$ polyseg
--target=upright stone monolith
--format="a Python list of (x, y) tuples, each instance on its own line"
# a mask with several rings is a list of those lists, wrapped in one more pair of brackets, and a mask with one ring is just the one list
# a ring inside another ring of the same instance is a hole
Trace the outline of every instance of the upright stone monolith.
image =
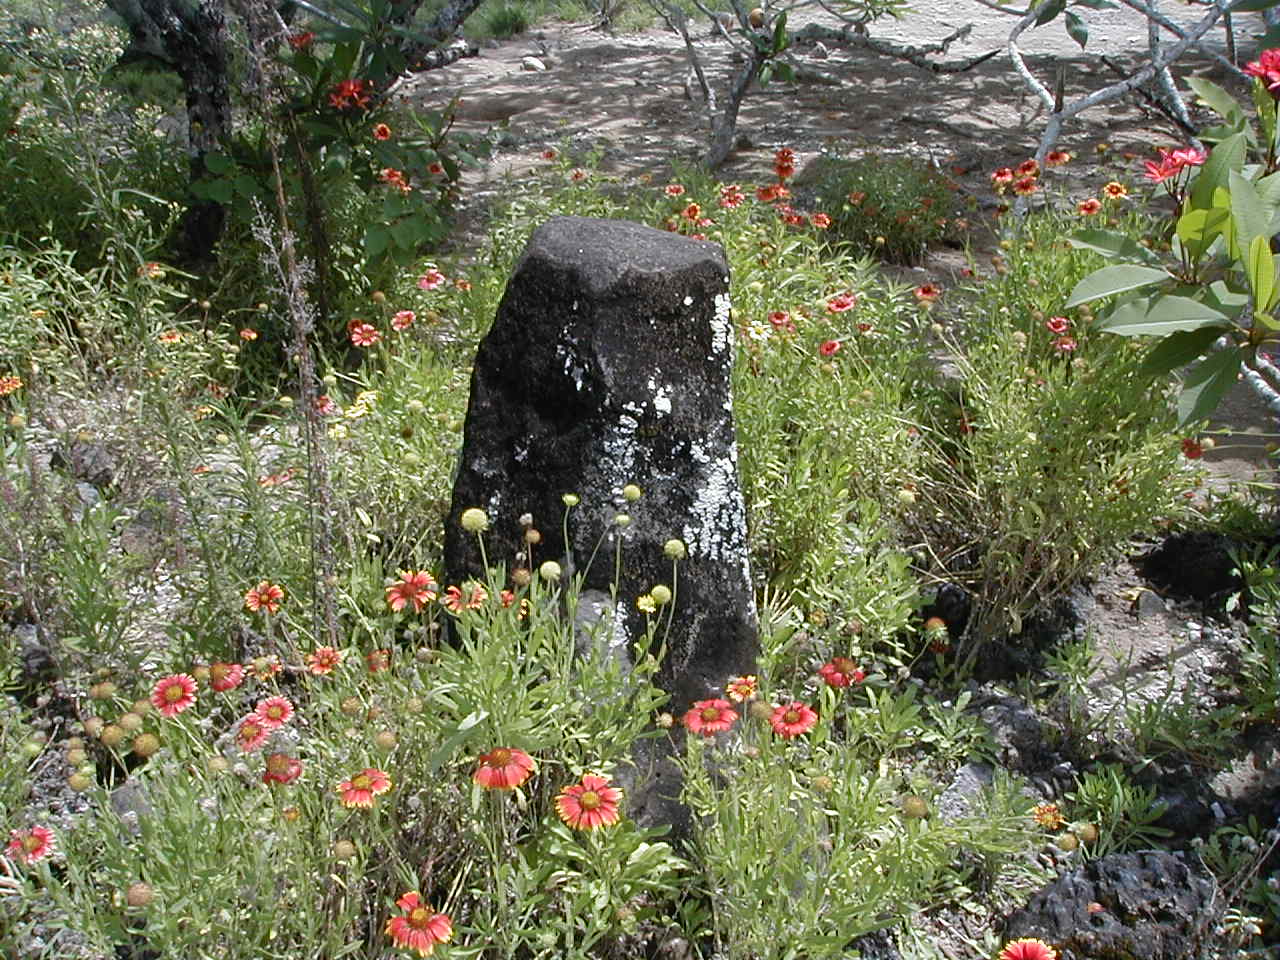
[[(585, 571), (584, 602), (611, 619), (608, 644), (616, 656), (627, 656), (646, 629), (646, 617), (635, 601), (659, 583), (675, 589), (674, 615), (659, 682), (672, 696), (672, 712), (721, 692), (728, 676), (753, 671), (758, 648), (757, 622), (748, 567), (745, 513), (738, 477), (731, 395), (732, 332), (727, 263), (718, 245), (619, 221), (559, 216), (535, 231), (513, 273), (493, 324), (476, 354), (461, 462), (446, 531), (446, 573), (451, 584), (483, 574), (475, 538), (461, 531), (458, 518), (467, 507), (482, 507), (491, 519), (485, 542), (488, 559), (514, 570), (556, 560), (571, 577), (595, 554), (595, 562)], [(617, 611), (607, 610), (618, 538), (623, 542)], [(675, 585), (664, 544), (681, 540), (686, 551)], [(543, 539), (530, 551), (520, 518), (527, 513)], [(568, 543), (562, 534), (565, 493), (577, 494), (580, 504), (568, 512)], [(644, 491), (639, 501), (626, 502), (623, 487), (634, 484)], [(630, 525), (618, 526), (618, 514), (630, 516)]]

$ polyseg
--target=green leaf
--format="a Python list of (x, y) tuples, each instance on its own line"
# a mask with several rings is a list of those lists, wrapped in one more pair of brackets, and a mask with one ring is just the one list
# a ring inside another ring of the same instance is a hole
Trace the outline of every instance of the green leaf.
[(371, 224), (366, 230), (364, 239), (365, 255), (368, 260), (378, 259), (386, 250), (391, 240), (391, 234), (383, 224)]
[(454, 732), (442, 742), (430, 756), (427, 762), (426, 772), (427, 776), (434, 774), (439, 768), (452, 754), (459, 747), (476, 733), (477, 726), (489, 716), (487, 711), (480, 709), (471, 713), (462, 721)]
[(1202, 302), (1184, 297), (1166, 295), (1152, 298), (1139, 298), (1120, 305), (1099, 323), (1099, 329), (1124, 336), (1159, 335), (1194, 329), (1208, 325), (1220, 325), (1229, 321), (1228, 317)]
[(1067, 0), (1047, 0), (1039, 7), (1035, 26), (1037, 27), (1045, 25), (1054, 19), (1066, 8)]
[(1229, 177), (1231, 196), (1232, 228), (1228, 250), (1229, 255), (1235, 259), (1241, 259), (1250, 248), (1255, 237), (1269, 236), (1267, 230), (1270, 221), (1252, 182), (1232, 170)]
[(1084, 20), (1077, 14), (1067, 10), (1065, 17), (1064, 25), (1067, 33), (1083, 50), (1086, 46), (1088, 38), (1088, 28)]
[(1124, 233), (1099, 229), (1079, 230), (1068, 239), (1071, 245), (1078, 249), (1089, 249), (1109, 259), (1139, 260), (1151, 266), (1158, 267), (1161, 261), (1158, 255), (1148, 248), (1143, 246)]
[(1139, 289), (1170, 278), (1169, 274), (1164, 270), (1132, 264), (1123, 264), (1102, 268), (1086, 276), (1076, 285), (1064, 307), (1068, 308), (1125, 291)]
[(1146, 356), (1140, 368), (1140, 373), (1151, 376), (1162, 375), (1192, 362), (1206, 352), (1214, 341), (1230, 328), (1209, 326), (1194, 330), (1175, 332), (1157, 342)]
[(1229, 174), (1232, 170), (1239, 171), (1243, 168), (1246, 149), (1246, 139), (1244, 133), (1237, 133), (1223, 140), (1214, 147), (1195, 180), (1191, 193), (1191, 207), (1202, 209), (1209, 209), (1215, 206), (1215, 191), (1220, 188), (1226, 188), (1229, 180)]
[(1228, 225), (1230, 217), (1228, 209), (1221, 207), (1206, 209), (1190, 209), (1180, 217), (1176, 225), (1176, 234), (1193, 262), (1204, 256), (1216, 240), (1224, 231)]
[(1276, 287), (1275, 278), (1275, 264), (1270, 248), (1270, 239), (1264, 236), (1253, 236), (1249, 249), (1247, 261), (1247, 276), (1254, 300), (1255, 311), (1266, 312), (1270, 311), (1275, 302)]
[(1226, 89), (1208, 80), (1199, 77), (1191, 76), (1185, 78), (1185, 82), (1197, 95), (1202, 102), (1220, 116), (1230, 125), (1235, 126), (1243, 121), (1243, 113), (1239, 103)]
[(1119, 5), (1108, 0), (1075, 0), (1071, 5), (1084, 7), (1096, 10), (1119, 9)]
[(414, 249), (423, 241), (425, 232), (422, 228), (421, 220), (411, 216), (398, 221), (390, 227), (390, 234), (396, 246), (402, 249)]
[(1267, 30), (1262, 36), (1258, 38), (1257, 48), (1261, 50), (1280, 45), (1280, 26), (1275, 26)]
[(1257, 12), (1268, 9), (1280, 4), (1280, 0), (1235, 0), (1237, 1), (1228, 8), (1232, 12)]
[(1185, 380), (1177, 403), (1178, 423), (1180, 427), (1206, 418), (1216, 409), (1222, 398), (1236, 382), (1244, 356), (1245, 351), (1239, 346), (1220, 351), (1210, 356), (1191, 371)]
[(222, 175), (230, 173), (235, 169), (236, 165), (235, 161), (230, 157), (224, 154), (216, 153), (207, 153), (204, 157), (204, 164), (207, 171), (213, 174)]

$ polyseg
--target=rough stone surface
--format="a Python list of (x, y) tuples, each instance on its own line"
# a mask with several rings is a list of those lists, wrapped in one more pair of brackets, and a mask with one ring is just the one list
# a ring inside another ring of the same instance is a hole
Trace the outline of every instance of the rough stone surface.
[(1200, 866), (1192, 866), (1179, 855), (1152, 850), (1105, 856), (1061, 877), (1032, 897), (1028, 905), (1006, 920), (1005, 938), (1039, 937), (1058, 949), (1060, 960), (1117, 960), (1134, 957), (1143, 960), (1177, 960), (1198, 955), (1198, 947), (1207, 927), (1212, 927), (1213, 908), (1217, 892), (1215, 880)]
[(997, 749), (997, 755), (1005, 765), (1014, 770), (1028, 765), (1035, 766), (1034, 760), (1045, 748), (1042, 724), (1034, 710), (1016, 697), (999, 697), (981, 709), (980, 718), (989, 728), (992, 740)]
[(949, 824), (973, 815), (974, 802), (986, 788), (994, 782), (994, 770), (990, 765), (982, 763), (968, 763), (958, 769), (952, 781), (938, 798), (937, 807), (940, 817)]
[(1235, 570), (1236, 562), (1232, 554), (1240, 545), (1225, 535), (1208, 531), (1193, 531), (1173, 534), (1139, 559), (1138, 566), (1144, 576), (1160, 590), (1176, 597), (1193, 599), (1206, 604), (1216, 604), (1241, 587), (1242, 582)]
[[(635, 601), (656, 584), (668, 584), (676, 596), (659, 683), (673, 696), (673, 712), (721, 690), (728, 675), (751, 671), (757, 651), (757, 624), (747, 560), (745, 511), (739, 484), (730, 387), (732, 340), (727, 263), (719, 246), (625, 222), (560, 216), (535, 231), (508, 284), (493, 327), (478, 347), (461, 457), (446, 533), (445, 567), (450, 583), (484, 575), (477, 542), (457, 522), (466, 508), (483, 507), (491, 521), (484, 542), (489, 563), (535, 568), (549, 558), (562, 563), (565, 577), (583, 573), (585, 590), (609, 597), (617, 547), (623, 548), (616, 617), (605, 632), (611, 649), (629, 654), (648, 623)], [(663, 545), (675, 537), (687, 546), (676, 580)], [(529, 513), (543, 540), (527, 554), (519, 519)], [(628, 504), (621, 493), (628, 483), (644, 489), (641, 500)], [(581, 497), (566, 519), (562, 495), (571, 492)], [(620, 512), (632, 518), (625, 528), (614, 521)]]

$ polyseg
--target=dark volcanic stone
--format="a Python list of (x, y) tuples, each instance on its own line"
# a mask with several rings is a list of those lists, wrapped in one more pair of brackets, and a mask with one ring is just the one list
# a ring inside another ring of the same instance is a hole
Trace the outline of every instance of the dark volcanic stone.
[(1223, 534), (1207, 531), (1174, 533), (1135, 562), (1142, 575), (1162, 592), (1178, 598), (1191, 599), (1206, 603), (1219, 601), (1241, 588), (1242, 580), (1235, 571), (1236, 563), (1231, 551), (1239, 544)]
[(1181, 856), (1160, 850), (1105, 856), (1065, 875), (1033, 896), (1029, 904), (1006, 920), (1005, 938), (1038, 937), (1058, 949), (1061, 960), (1180, 960), (1197, 955), (1197, 948), (1211, 922), (1217, 884), (1202, 867), (1189, 865)]
[[(461, 462), (446, 531), (445, 568), (450, 583), (484, 576), (476, 539), (457, 522), (466, 508), (483, 507), (491, 520), (484, 544), (489, 561), (512, 569), (554, 559), (564, 566), (566, 580), (596, 555), (585, 575), (584, 594), (597, 603), (610, 597), (616, 545), (623, 541), (616, 619), (607, 643), (615, 655), (626, 656), (646, 630), (646, 618), (634, 601), (657, 583), (675, 586), (675, 610), (659, 681), (673, 696), (673, 712), (720, 690), (729, 675), (752, 672), (757, 650), (757, 622), (747, 562), (745, 511), (739, 485), (730, 389), (732, 343), (726, 262), (719, 246), (625, 222), (560, 216), (535, 231), (510, 280), (491, 330), (480, 344), (474, 367)], [(663, 545), (675, 537), (688, 547), (675, 585)], [(529, 556), (519, 518), (529, 513), (543, 540)], [(568, 543), (562, 534), (563, 493), (581, 497), (567, 517)], [(621, 491), (629, 483), (645, 490), (639, 502), (625, 503)], [(619, 512), (632, 518), (625, 528), (614, 524)]]

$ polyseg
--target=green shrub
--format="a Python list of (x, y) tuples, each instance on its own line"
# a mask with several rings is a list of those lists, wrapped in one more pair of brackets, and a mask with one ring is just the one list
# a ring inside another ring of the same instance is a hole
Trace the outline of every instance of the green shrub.
[(923, 161), (907, 156), (870, 155), (854, 159), (822, 156), (810, 163), (792, 185), (800, 198), (812, 192), (814, 208), (831, 216), (833, 234), (848, 242), (855, 253), (903, 264), (916, 264), (924, 258), (929, 247), (962, 235), (956, 221), (959, 207), (954, 186), (938, 170)]
[(1165, 386), (1142, 373), (1139, 346), (1095, 329), (1088, 309), (1063, 318), (1061, 306), (1075, 282), (1099, 263), (1095, 255), (1065, 246), (1068, 219), (1060, 213), (1033, 214), (1008, 229), (995, 275), (976, 279), (949, 329), (938, 329), (941, 357), (959, 375), (939, 390), (920, 413), (931, 418), (932, 455), (923, 459), (925, 509), (914, 517), (946, 577), (973, 585), (979, 602), (970, 632), (979, 641), (1003, 631), (1017, 632), (1026, 617), (1045, 608), (1126, 546), (1131, 538), (1183, 509), (1182, 458)]

